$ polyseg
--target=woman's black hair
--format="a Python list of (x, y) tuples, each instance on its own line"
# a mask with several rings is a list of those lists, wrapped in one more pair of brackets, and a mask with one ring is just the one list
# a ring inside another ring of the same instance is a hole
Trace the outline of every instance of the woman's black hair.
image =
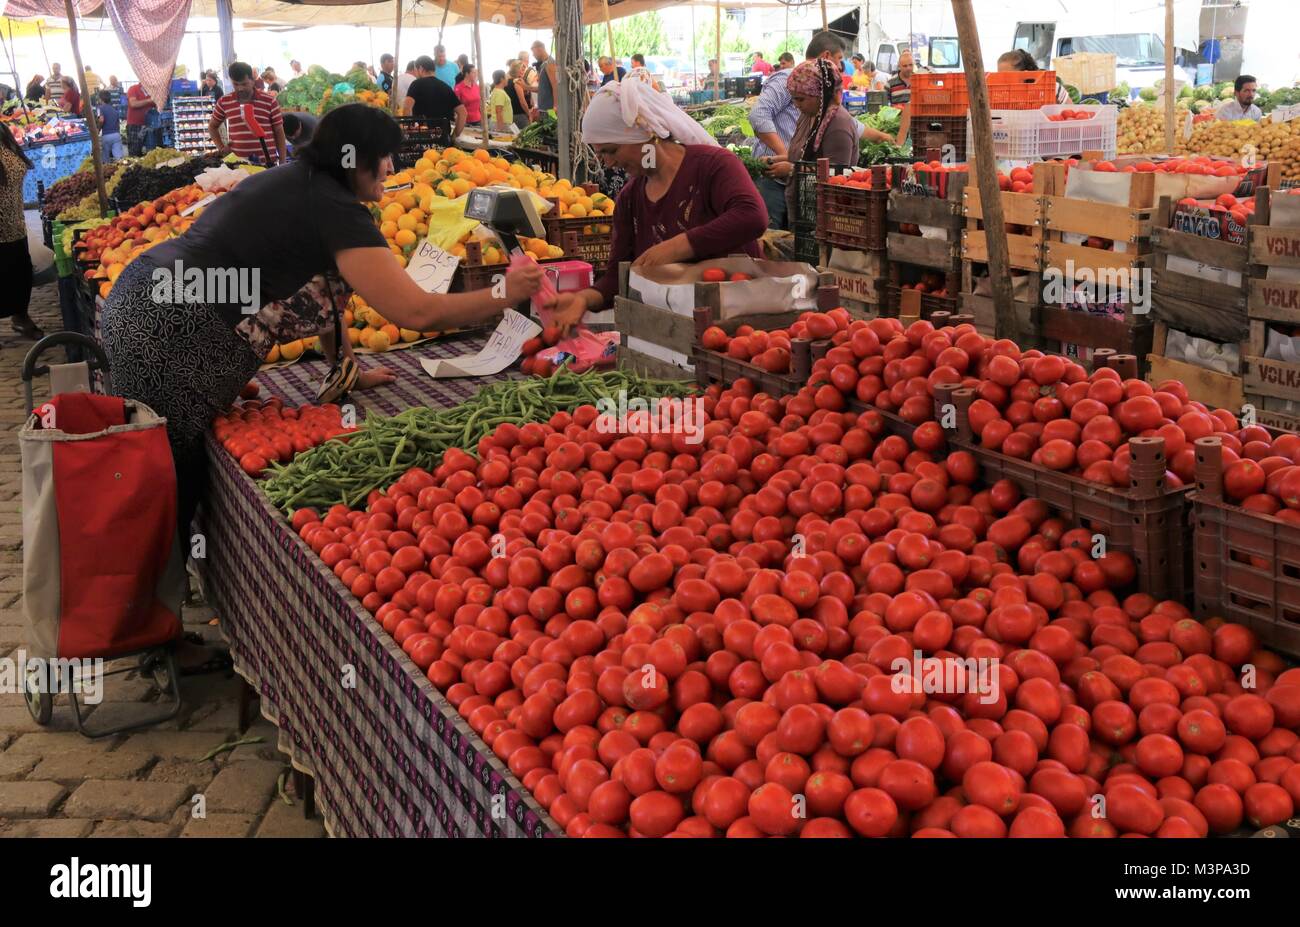
[(316, 169), (330, 175), (346, 188), (351, 190), (350, 169), (363, 169), (377, 172), (380, 160), (398, 153), (402, 139), (402, 132), (396, 120), (384, 110), (363, 104), (346, 104), (327, 113), (319, 122), (310, 143), (298, 151), (298, 156)]
[[(6, 124), (0, 121), (0, 148), (8, 149), (18, 156), (30, 169), (33, 165), (30, 160), (17, 142)], [(5, 186), (8, 182), (7, 171), (2, 160), (0, 160), (0, 186)]]
[(463, 70), (458, 72), (456, 76), (454, 81), (455, 85), (458, 85), (465, 81), (468, 72)]
[(998, 62), (1006, 62), (1012, 65), (1013, 69), (1020, 72), (1036, 71), (1040, 69), (1033, 55), (1024, 49), (1014, 49), (999, 56)]

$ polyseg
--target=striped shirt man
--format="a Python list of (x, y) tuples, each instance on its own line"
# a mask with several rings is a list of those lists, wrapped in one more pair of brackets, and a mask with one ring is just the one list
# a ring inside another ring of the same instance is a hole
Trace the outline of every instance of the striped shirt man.
[[(793, 136), (798, 121), (799, 111), (794, 105), (787, 88), (789, 69), (784, 69), (773, 74), (764, 81), (760, 94), (749, 115), (750, 123), (755, 133), (775, 133), (787, 146)], [(756, 140), (752, 151), (757, 158), (777, 154), (760, 140)]]
[[(229, 136), (229, 147), (239, 157), (251, 160), (266, 161), (268, 153), (271, 163), (277, 160), (277, 150), (274, 128), (283, 125), (281, 110), (275, 98), (266, 92), (255, 90), (249, 105), (253, 107), (255, 119), (265, 133), (265, 138), (260, 140), (245, 122), (243, 106), (236, 92), (225, 94), (215, 102), (211, 118), (214, 124), (226, 123)], [(266, 144), (265, 150), (262, 141)]]

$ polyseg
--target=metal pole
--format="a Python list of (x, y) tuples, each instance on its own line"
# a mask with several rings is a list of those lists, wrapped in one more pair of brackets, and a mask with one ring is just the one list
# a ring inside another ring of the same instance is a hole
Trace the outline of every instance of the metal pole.
[(716, 31), (715, 40), (715, 55), (718, 72), (716, 79), (710, 73), (710, 77), (714, 79), (714, 90), (713, 97), (715, 101), (719, 100), (721, 91), (721, 9), (720, 0), (715, 0), (715, 25)]
[(993, 148), (991, 114), (981, 49), (971, 0), (951, 0), (967, 82), (972, 130), (974, 135), (974, 177), (968, 178), (968, 182), (977, 181), (984, 224), (987, 231), (988, 265), (994, 303), (996, 333), (998, 337), (1016, 339), (1018, 334), (1010, 275), (1007, 236), (999, 232), (1004, 229), (1004, 214), (996, 172), (996, 162)]
[(396, 70), (401, 67), (400, 48), (400, 38), (402, 19), (402, 0), (396, 0), (396, 14), (394, 52), (394, 64), (395, 74), (389, 104), (394, 114), (401, 115), (403, 107), (403, 101), (398, 92), (398, 81), (401, 75), (406, 72)]
[(614, 78), (615, 82), (619, 82), (618, 60), (615, 56), (614, 39), (612, 29), (612, 24), (610, 16), (608, 0), (603, 0), (604, 13), (609, 49), (609, 53), (614, 65)]
[(105, 216), (109, 208), (104, 178), (100, 147), (100, 136), (95, 113), (90, 98), (90, 93), (80, 55), (75, 11), (71, 0), (65, 0), (65, 5), (75, 66), (84, 106), (88, 108), (85, 118), (92, 148), (92, 160), (100, 208), (101, 217)]
[(1165, 147), (1167, 153), (1172, 154), (1175, 149), (1175, 103), (1174, 70), (1174, 0), (1165, 0), (1165, 114)]
[(473, 35), (479, 75), (480, 120), (482, 140), (481, 147), (485, 150), (489, 149), (489, 134), (487, 113), (488, 107), (484, 74), (485, 74), (481, 44), (480, 27), (481, 0), (475, 0), (475, 15)]

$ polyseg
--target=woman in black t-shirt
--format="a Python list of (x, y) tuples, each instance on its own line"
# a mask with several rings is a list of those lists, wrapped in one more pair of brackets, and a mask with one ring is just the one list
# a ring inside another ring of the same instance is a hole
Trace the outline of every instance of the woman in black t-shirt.
[[(542, 270), (536, 265), (505, 273), (504, 299), (489, 290), (443, 295), (424, 292), (395, 259), (366, 206), (381, 199), (402, 134), (395, 120), (381, 109), (353, 103), (332, 111), (320, 120), (312, 140), (291, 163), (252, 176), (209, 206), (187, 232), (140, 255), (119, 275), (102, 311), (103, 343), (111, 363), (115, 390), (165, 416), (177, 472), (181, 537), (186, 539), (201, 490), (206, 462), (203, 440), (214, 415), (228, 408), (275, 344), (318, 335), (329, 363), (353, 355), (348, 339), (335, 343), (337, 320), (353, 289), (395, 326), (418, 331), (468, 328), (533, 295), (541, 284)], [(356, 386), (364, 388), (392, 381), (393, 374), (380, 366), (361, 371)]]
[(511, 103), (515, 125), (520, 128), (526, 127), (529, 123), (529, 114), (532, 108), (532, 97), (524, 76), (525, 64), (518, 60), (513, 60), (509, 66), (508, 76), (505, 91)]

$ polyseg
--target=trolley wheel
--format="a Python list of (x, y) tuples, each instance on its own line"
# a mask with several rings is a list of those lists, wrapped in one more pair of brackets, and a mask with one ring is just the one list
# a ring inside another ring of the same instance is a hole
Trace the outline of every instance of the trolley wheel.
[(141, 655), (140, 660), (140, 674), (152, 680), (155, 686), (160, 690), (164, 692), (171, 688), (173, 682), (170, 671), (167, 650), (160, 648), (155, 648)]
[(31, 681), (24, 673), (24, 698), (33, 720), (39, 725), (44, 726), (50, 724), (53, 708), (53, 697), (51, 693), (41, 691), (41, 685), (32, 685)]

